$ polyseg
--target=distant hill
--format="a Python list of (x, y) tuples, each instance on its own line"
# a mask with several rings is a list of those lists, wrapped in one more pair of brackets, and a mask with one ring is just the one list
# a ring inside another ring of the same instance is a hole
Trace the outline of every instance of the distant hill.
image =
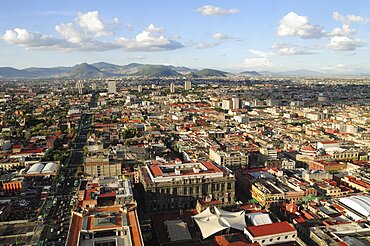
[[(0, 67), (0, 78), (90, 78), (111, 77), (134, 76), (161, 77), (177, 77), (181, 76), (193, 78), (206, 77), (225, 77), (231, 74), (230, 73), (213, 69), (205, 69), (199, 70), (186, 67), (167, 65), (154, 65), (148, 64), (132, 63), (125, 65), (119, 65), (103, 62), (98, 62), (91, 64), (84, 63), (69, 67), (63, 67), (41, 68), (34, 67), (23, 69), (17, 69), (10, 67)], [(326, 76), (328, 75), (316, 71), (308, 70), (296, 70), (292, 71), (279, 72), (259, 71), (244, 71), (235, 75), (252, 77), (263, 76), (284, 76), (289, 77), (300, 76), (315, 77)]]
[(169, 67), (160, 65), (144, 65), (144, 66), (140, 68), (138, 72), (129, 75), (134, 76), (139, 76), (158, 77), (167, 77), (176, 76), (180, 76), (182, 75)]
[(261, 76), (261, 74), (255, 71), (243, 71), (245, 72), (241, 72), (240, 75), (251, 76), (249, 77)]
[(109, 75), (108, 73), (100, 71), (99, 69), (92, 65), (90, 65), (86, 63), (81, 63), (83, 64), (75, 65), (72, 69), (72, 70), (67, 73), (67, 77), (80, 78), (87, 78), (104, 77)]
[(193, 73), (197, 76), (202, 77), (209, 77), (213, 76), (218, 77), (227, 77), (225, 76), (229, 73), (221, 71), (212, 69), (203, 69), (201, 70)]

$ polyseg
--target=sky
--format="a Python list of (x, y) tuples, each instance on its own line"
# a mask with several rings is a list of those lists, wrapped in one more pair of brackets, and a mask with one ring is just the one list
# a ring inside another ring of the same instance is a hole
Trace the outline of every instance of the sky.
[(149, 64), (166, 64), (196, 68), (211, 68), (234, 72), (241, 71), (284, 71), (300, 69), (306, 69), (329, 73), (347, 73), (368, 72), (370, 68), (370, 1), (350, 0), (217, 0), (213, 1), (193, 0), (72, 0), (61, 1), (39, 0), (35, 1), (23, 0), (2, 0), (0, 11), (0, 66), (10, 66), (15, 68), (69, 66), (85, 62), (90, 63), (102, 61), (122, 65), (135, 62)]

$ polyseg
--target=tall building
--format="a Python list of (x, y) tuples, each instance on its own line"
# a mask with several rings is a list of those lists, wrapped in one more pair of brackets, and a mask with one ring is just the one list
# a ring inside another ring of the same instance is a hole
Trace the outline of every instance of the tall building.
[(222, 109), (227, 110), (232, 109), (232, 103), (229, 99), (225, 99), (223, 100), (222, 101)]
[(232, 109), (240, 109), (240, 99), (237, 97), (233, 97), (232, 100)]
[(112, 80), (109, 80), (108, 83), (108, 93), (112, 94), (116, 94), (117, 93), (116, 86), (116, 81)]
[(190, 90), (191, 88), (191, 81), (185, 81), (184, 85), (184, 89), (186, 90)]
[(91, 84), (91, 89), (94, 91), (96, 91), (97, 87), (97, 84), (95, 82)]
[(138, 85), (138, 91), (140, 94), (143, 90), (142, 85)]
[[(175, 93), (175, 87), (174, 83), (171, 83), (170, 86), (170, 93)], [(185, 86), (186, 88), (186, 85)]]
[(76, 89), (77, 89), (79, 94), (82, 95), (83, 93), (84, 86), (82, 81), (80, 79), (76, 84)]

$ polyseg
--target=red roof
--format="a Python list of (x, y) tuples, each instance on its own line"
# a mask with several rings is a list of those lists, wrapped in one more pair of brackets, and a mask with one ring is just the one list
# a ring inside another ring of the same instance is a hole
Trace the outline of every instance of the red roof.
[(163, 174), (162, 170), (160, 169), (159, 165), (151, 165), (150, 168), (151, 171), (154, 176), (162, 176)]
[(105, 193), (99, 195), (99, 198), (111, 197), (115, 197), (116, 196), (116, 192), (114, 191)]
[(216, 172), (221, 172), (221, 170), (211, 162), (209, 161), (204, 162), (202, 163), (208, 170)]
[(316, 149), (315, 149), (311, 146), (305, 146), (300, 149), (303, 151), (316, 151)]
[(257, 226), (251, 226), (247, 227), (247, 229), (253, 237), (258, 237), (271, 235), (278, 234), (286, 233), (291, 232), (295, 232), (296, 230), (286, 221), (282, 222), (278, 222), (270, 224), (261, 225)]

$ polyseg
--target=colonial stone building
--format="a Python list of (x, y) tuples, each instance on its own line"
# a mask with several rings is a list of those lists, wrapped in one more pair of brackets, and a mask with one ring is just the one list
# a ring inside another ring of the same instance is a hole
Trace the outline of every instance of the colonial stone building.
[(155, 161), (142, 167), (140, 171), (140, 181), (144, 187), (145, 205), (147, 211), (157, 211), (173, 209), (180, 209), (195, 208), (197, 200), (203, 200), (212, 201), (217, 200), (224, 205), (234, 203), (235, 191), (235, 177), (229, 169), (221, 166), (217, 166), (211, 162), (183, 163), (178, 162), (174, 164), (162, 163)]

